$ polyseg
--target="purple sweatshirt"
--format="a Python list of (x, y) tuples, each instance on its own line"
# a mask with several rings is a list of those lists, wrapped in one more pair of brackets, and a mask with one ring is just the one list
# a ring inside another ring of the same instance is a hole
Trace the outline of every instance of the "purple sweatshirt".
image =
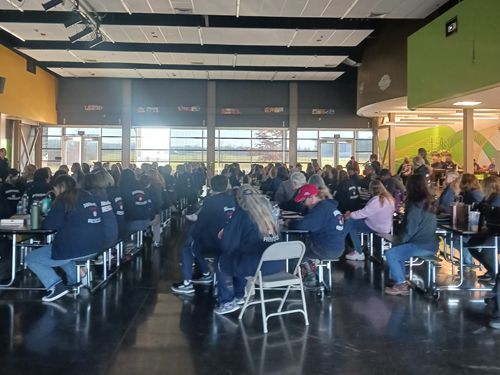
[(394, 203), (386, 199), (382, 208), (379, 201), (379, 197), (373, 197), (363, 209), (351, 213), (350, 217), (354, 219), (364, 219), (367, 226), (375, 232), (384, 233), (389, 233), (393, 223)]

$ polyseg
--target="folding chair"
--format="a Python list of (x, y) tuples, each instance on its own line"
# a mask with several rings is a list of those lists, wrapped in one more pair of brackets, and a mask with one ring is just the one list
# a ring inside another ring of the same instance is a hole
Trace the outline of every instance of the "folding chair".
[[(268, 317), (301, 312), (304, 316), (305, 320), (305, 325), (309, 325), (305, 296), (302, 280), (300, 273), (300, 264), (305, 252), (306, 247), (301, 241), (291, 241), (273, 244), (264, 252), (262, 256), (254, 278), (251, 281), (250, 287), (246, 296), (244, 305), (238, 319), (242, 319), (246, 308), (251, 305), (260, 303), (262, 308), (263, 329), (264, 333), (268, 333), (267, 324)], [(293, 274), (284, 271), (268, 276), (262, 276), (262, 264), (267, 261), (287, 260), (288, 259), (297, 259), (298, 261)], [(296, 286), (300, 287), (303, 309), (298, 309), (286, 311), (282, 311), (286, 299), (292, 286)], [(287, 286), (287, 290), (282, 298), (264, 299), (264, 289)], [(265, 302), (282, 301), (276, 313), (266, 314)], [(260, 297), (260, 301), (249, 302), (256, 285), (259, 287)]]

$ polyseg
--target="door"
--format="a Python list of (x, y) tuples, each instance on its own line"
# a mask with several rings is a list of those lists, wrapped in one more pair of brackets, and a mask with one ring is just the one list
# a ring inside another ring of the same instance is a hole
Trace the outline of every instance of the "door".
[(82, 162), (91, 165), (95, 162), (100, 160), (100, 137), (82, 137), (83, 144), (82, 153)]
[(341, 164), (344, 168), (350, 159), (350, 157), (354, 155), (353, 140), (328, 139), (319, 139), (319, 159), (318, 161), (322, 167), (325, 165), (330, 165), (334, 167)]
[(70, 165), (75, 162), (82, 163), (81, 159), (82, 141), (81, 137), (72, 137), (64, 136), (63, 139), (63, 164)]
[(70, 136), (65, 136), (63, 139), (63, 164), (70, 165), (75, 162), (82, 163), (86, 163), (90, 165), (96, 161), (99, 161), (101, 149), (101, 141), (100, 137)]

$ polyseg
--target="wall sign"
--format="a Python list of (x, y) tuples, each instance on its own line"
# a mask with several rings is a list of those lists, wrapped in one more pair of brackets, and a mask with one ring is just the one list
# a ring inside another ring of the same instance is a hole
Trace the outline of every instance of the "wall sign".
[(103, 110), (103, 106), (95, 105), (88, 105), (84, 106), (84, 108), (86, 111), (99, 111)]
[(159, 113), (159, 107), (138, 107), (138, 113)]
[(188, 107), (184, 106), (179, 106), (177, 107), (179, 112), (198, 112), (202, 109), (201, 108), (200, 106), (192, 106)]
[(315, 115), (331, 115), (335, 114), (335, 110), (333, 109), (312, 109), (312, 114)]
[(264, 107), (263, 110), (266, 113), (280, 113), (284, 112), (284, 107)]
[(221, 111), (221, 113), (225, 115), (228, 114), (240, 114), (240, 110), (236, 108), (223, 108)]

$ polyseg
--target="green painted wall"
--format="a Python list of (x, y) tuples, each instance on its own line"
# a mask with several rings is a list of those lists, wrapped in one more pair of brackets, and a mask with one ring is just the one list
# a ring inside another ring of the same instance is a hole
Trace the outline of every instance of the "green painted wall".
[[(450, 152), (453, 161), (459, 165), (463, 165), (463, 134), (462, 130), (456, 132), (454, 129), (448, 126), (437, 126), (439, 127), (424, 129), (396, 137), (396, 166), (398, 169), (406, 156), (411, 158), (417, 156), (419, 148), (425, 148), (428, 152), (428, 159), (431, 161), (430, 152)], [(474, 135), (475, 149), (478, 156), (482, 152), (490, 159), (495, 157), (496, 150), (494, 146), (481, 131), (475, 131)], [(380, 142), (381, 151), (385, 150), (386, 140)]]
[[(500, 0), (465, 0), (408, 38), (408, 107), (413, 108), (421, 107), (445, 100), (451, 99), (500, 85)], [(458, 32), (448, 37), (445, 36), (446, 23), (454, 17), (458, 18)]]

